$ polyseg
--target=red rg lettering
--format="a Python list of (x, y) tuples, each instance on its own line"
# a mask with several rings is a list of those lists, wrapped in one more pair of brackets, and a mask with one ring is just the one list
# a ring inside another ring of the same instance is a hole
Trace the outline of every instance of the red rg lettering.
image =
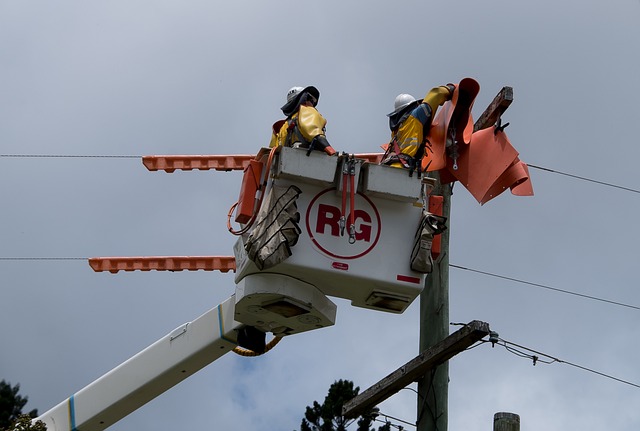
[[(363, 210), (357, 209), (354, 212), (354, 223), (356, 227), (355, 236), (356, 241), (363, 240), (366, 242), (371, 242), (371, 236), (372, 228), (371, 224), (372, 220), (370, 215)], [(358, 221), (362, 220), (362, 222)]]
[[(319, 234), (325, 234), (327, 226), (329, 229), (330, 236), (339, 236), (340, 232), (339, 222), (341, 215), (340, 209), (334, 206), (325, 204), (318, 204), (318, 213), (315, 232)], [(372, 218), (366, 211), (359, 209), (354, 210), (355, 239), (367, 242), (371, 242), (372, 225), (371, 227)], [(346, 216), (348, 221), (348, 213)]]

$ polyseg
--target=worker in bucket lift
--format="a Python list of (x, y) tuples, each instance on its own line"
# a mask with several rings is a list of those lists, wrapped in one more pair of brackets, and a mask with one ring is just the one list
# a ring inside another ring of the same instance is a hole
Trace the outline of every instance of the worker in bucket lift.
[(306, 87), (292, 87), (287, 94), (287, 101), (281, 109), (287, 118), (274, 123), (270, 147), (283, 146), (308, 149), (307, 156), (314, 150), (323, 151), (330, 156), (337, 154), (327, 140), (325, 134), (326, 121), (316, 109), (319, 97), (319, 91), (313, 86)]
[(433, 87), (422, 100), (416, 100), (411, 94), (399, 94), (394, 100), (394, 111), (388, 114), (391, 133), (391, 140), (387, 147), (382, 160), (379, 164), (408, 169), (410, 177), (415, 169), (420, 176), (420, 162), (424, 155), (426, 139), (434, 116), (437, 109), (452, 97), (455, 87), (452, 83), (445, 86)]

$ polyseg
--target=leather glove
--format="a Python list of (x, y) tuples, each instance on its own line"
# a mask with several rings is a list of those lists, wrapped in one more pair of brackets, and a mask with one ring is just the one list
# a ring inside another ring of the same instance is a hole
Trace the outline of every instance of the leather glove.
[(324, 135), (317, 135), (312, 141), (312, 142), (307, 153), (308, 156), (312, 150), (316, 150), (323, 151), (331, 156), (336, 154), (336, 152), (331, 146)]
[(451, 99), (455, 90), (456, 86), (454, 84), (450, 83), (449, 83), (445, 86), (449, 89), (450, 93), (449, 100)]

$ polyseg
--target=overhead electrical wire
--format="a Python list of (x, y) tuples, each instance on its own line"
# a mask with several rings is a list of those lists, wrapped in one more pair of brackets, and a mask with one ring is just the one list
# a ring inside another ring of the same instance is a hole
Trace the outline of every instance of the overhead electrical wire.
[[(640, 388), (640, 385), (590, 368), (570, 362), (555, 357), (529, 348), (500, 338), (498, 338), (498, 341), (494, 343), (504, 348), (509, 352), (518, 356), (527, 358), (532, 360), (534, 366), (538, 363), (550, 364), (555, 363), (559, 363), (568, 365), (621, 383), (638, 388)], [(488, 343), (491, 341), (485, 341)], [(547, 358), (546, 360), (541, 358)]]
[[(43, 154), (0, 154), (0, 158), (115, 158), (141, 158), (144, 156), (138, 155), (65, 155)], [(603, 181), (596, 180), (591, 178), (576, 175), (532, 164), (527, 164), (528, 167), (577, 179), (627, 191), (640, 194), (640, 190), (628, 187), (618, 185)]]
[(541, 288), (562, 293), (596, 301), (633, 309), (640, 310), (640, 306), (637, 306), (588, 295), (553, 287), (546, 285), (531, 282), (484, 271), (469, 268), (453, 264), (449, 264), (449, 267), (455, 268), (480, 274), (519, 283)]
[(640, 193), (640, 190), (635, 189), (617, 185), (610, 183), (596, 180), (589, 178), (563, 172), (555, 170), (534, 165), (530, 164), (527, 164), (528, 167), (537, 169), (566, 176), (576, 179), (591, 182), (598, 184), (623, 190), (635, 193)]
[[(450, 267), (471, 272), (518, 283), (540, 288), (579, 297), (622, 307), (638, 310), (640, 310), (640, 306), (633, 305), (584, 294), (528, 281), (484, 271), (453, 264), (449, 264)], [(0, 257), (0, 261), (63, 261), (88, 260), (88, 257)]]
[(9, 158), (141, 158), (144, 156), (136, 155), (63, 155), (41, 154), (35, 154), (31, 155), (23, 154), (0, 154), (0, 157)]
[(55, 261), (76, 260), (86, 260), (89, 258), (81, 257), (0, 257), (0, 261), (35, 261), (39, 260), (46, 261)]
[[(407, 421), (384, 413), (382, 412), (378, 412), (378, 415), (385, 418), (411, 426), (415, 428), (416, 424)], [(399, 429), (402, 429), (402, 427), (398, 425), (391, 423), (387, 420), (384, 420), (376, 418), (375, 421), (383, 423), (390, 423), (390, 425)]]

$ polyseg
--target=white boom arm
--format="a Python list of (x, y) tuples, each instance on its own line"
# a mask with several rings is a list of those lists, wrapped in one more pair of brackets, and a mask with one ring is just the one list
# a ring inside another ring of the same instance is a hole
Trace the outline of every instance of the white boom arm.
[(208, 311), (193, 321), (182, 325), (142, 351), (37, 418), (45, 423), (49, 431), (96, 431), (103, 430), (236, 347), (236, 330), (244, 325), (234, 321), (235, 297), (232, 297), (216, 307)]

